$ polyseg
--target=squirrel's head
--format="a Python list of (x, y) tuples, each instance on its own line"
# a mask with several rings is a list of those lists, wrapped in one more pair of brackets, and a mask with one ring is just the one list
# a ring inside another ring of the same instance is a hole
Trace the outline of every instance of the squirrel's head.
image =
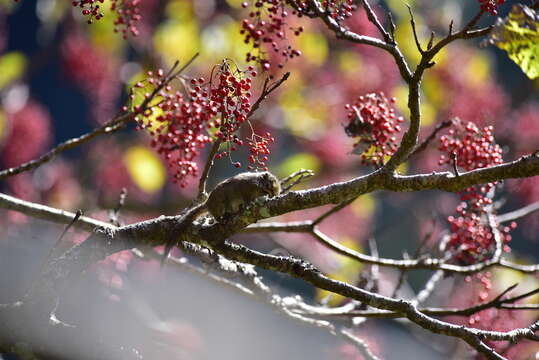
[(259, 176), (260, 186), (264, 193), (271, 197), (279, 195), (281, 192), (281, 188), (280, 183), (277, 177), (269, 172), (262, 172)]

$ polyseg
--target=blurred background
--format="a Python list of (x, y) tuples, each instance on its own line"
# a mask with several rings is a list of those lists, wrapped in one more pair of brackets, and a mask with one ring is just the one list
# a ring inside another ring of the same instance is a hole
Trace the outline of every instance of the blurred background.
[[(212, 67), (226, 58), (246, 69), (245, 54), (253, 49), (240, 32), (240, 23), (249, 13), (238, 0), (142, 0), (138, 36), (124, 38), (113, 31), (115, 16), (109, 10), (109, 0), (103, 4), (105, 17), (91, 23), (67, 0), (0, 0), (0, 162), (5, 169), (37, 157), (54, 145), (87, 132), (115, 117), (127, 100), (128, 89), (149, 70), (170, 67), (177, 59), (184, 63), (197, 52), (201, 54), (185, 74), (209, 77)], [(61, 307), (60, 315), (82, 325), (98, 342), (83, 344), (68, 340), (60, 345), (73, 359), (84, 353), (94, 357), (97, 346), (110, 350), (123, 343), (130, 355), (120, 352), (105, 358), (130, 358), (136, 348), (142, 358), (165, 359), (239, 359), (258, 358), (361, 359), (354, 349), (320, 329), (297, 324), (263, 305), (171, 266), (160, 271), (157, 259), (139, 259), (129, 251), (110, 257), (87, 272)], [(296, 188), (306, 188), (348, 179), (372, 171), (352, 152), (355, 141), (346, 135), (347, 113), (344, 107), (366, 93), (381, 92), (396, 99), (396, 111), (407, 119), (407, 90), (391, 57), (379, 49), (339, 41), (318, 21), (287, 17), (290, 27), (304, 27), (300, 36), (289, 36), (286, 41), (303, 54), (259, 75), (253, 88), (260, 89), (265, 76), (292, 72), (288, 81), (265, 101), (252, 120), (254, 128), (271, 133), (276, 140), (271, 147), (269, 170), (282, 178), (304, 167), (316, 173)], [(20, 198), (71, 211), (81, 209), (88, 215), (108, 222), (110, 210), (116, 207), (123, 187), (128, 191), (119, 221), (129, 223), (158, 216), (176, 214), (194, 198), (198, 179), (192, 177), (186, 189), (170, 182), (171, 169), (151, 147), (149, 134), (131, 127), (65, 153), (36, 170), (0, 181), (0, 191)], [(539, 149), (539, 82), (528, 79), (503, 51), (473, 41), (457, 41), (437, 55), (435, 67), (428, 71), (422, 87), (423, 138), (437, 123), (455, 117), (484, 126), (492, 125), (506, 161)], [(415, 253), (422, 242), (427, 244), (423, 251), (435, 250), (460, 200), (457, 194), (433, 192), (415, 193), (375, 193), (362, 196), (351, 205), (321, 224), (321, 230), (352, 249), (369, 252), (368, 239), (375, 239), (381, 257), (396, 258)], [(16, 300), (25, 292), (63, 228), (0, 209), (0, 304)], [(369, 269), (328, 249), (305, 234), (240, 235), (235, 240), (262, 251), (300, 256), (336, 278), (357, 283), (360, 271)], [(445, 358), (444, 351), (455, 343), (390, 323), (369, 321), (359, 332), (382, 358)], [(478, 11), (477, 1), (410, 0), (421, 38), (426, 44), (431, 30), (441, 37), (453, 19), (457, 29)], [(519, 263), (539, 262), (537, 247), (539, 216), (533, 214), (521, 220), (512, 234), (510, 257)], [(539, 201), (539, 176), (521, 181), (507, 181), (500, 187), (496, 198), (502, 205), (499, 214)], [(439, 305), (467, 305), (475, 301), (482, 285), (456, 276), (444, 279), (429, 302)], [(413, 40), (406, 3), (398, 0), (379, 1), (375, 10), (391, 9), (397, 26), (396, 37), (409, 62), (416, 65), (419, 56)], [(262, 273), (269, 284), (282, 294), (300, 294), (310, 301), (338, 305), (344, 301), (286, 276)], [(437, 140), (430, 147), (399, 169), (403, 174), (452, 170), (438, 164)], [(494, 295), (517, 281), (522, 292), (539, 286), (537, 279), (501, 269), (491, 274)], [(243, 170), (231, 165), (232, 160), (246, 162), (246, 151), (240, 150), (230, 159), (218, 160), (210, 176), (210, 186)], [(427, 271), (408, 272), (401, 296), (420, 290), (431, 274)], [(360, 9), (345, 23), (357, 33), (379, 36)], [(390, 296), (400, 274), (392, 269), (381, 269), (381, 292)], [(313, 219), (329, 207), (282, 215), (281, 221)], [(493, 328), (496, 321), (508, 324), (508, 320), (491, 314), (475, 321), (475, 325)], [(63, 248), (85, 239), (86, 233), (71, 231), (64, 240)], [(538, 314), (528, 314), (510, 319), (516, 324), (524, 323)], [(508, 12), (512, 4), (525, 1), (507, 1), (500, 9), (500, 17)], [(484, 25), (496, 21), (494, 16), (483, 16)], [(57, 352), (60, 344), (46, 344)]]

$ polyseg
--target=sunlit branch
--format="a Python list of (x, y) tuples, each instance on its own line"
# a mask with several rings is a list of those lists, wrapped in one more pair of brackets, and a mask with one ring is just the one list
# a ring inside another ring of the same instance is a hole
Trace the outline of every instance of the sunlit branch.
[(452, 122), (451, 120), (446, 120), (436, 125), (436, 126), (430, 134), (419, 144), (416, 147), (412, 152), (410, 156), (413, 156), (425, 150), (428, 146), (436, 137), (440, 131), (447, 127), (451, 126)]
[(497, 219), (499, 223), (503, 223), (520, 219), (537, 211), (539, 211), (539, 202), (535, 202), (519, 209), (506, 213), (497, 216)]
[(390, 44), (394, 44), (395, 39), (387, 32), (380, 22), (376, 14), (369, 3), (368, 0), (361, 0), (369, 21), (376, 26), (376, 27), (383, 37), (386, 43)]
[(269, 270), (283, 272), (306, 281), (319, 288), (333, 292), (359, 301), (380, 309), (384, 309), (402, 313), (411, 321), (432, 332), (461, 338), (473, 347), (484, 354), (490, 359), (503, 359), (499, 354), (489, 352), (487, 347), (481, 347), (478, 338), (496, 340), (516, 340), (522, 338), (534, 339), (534, 332), (539, 328), (539, 324), (533, 324), (529, 327), (506, 332), (486, 331), (459, 326), (434, 319), (422, 313), (412, 304), (401, 299), (397, 300), (378, 295), (342, 282), (330, 279), (323, 275), (311, 265), (301, 260), (288, 257), (280, 257), (262, 254), (239, 245), (226, 243), (217, 246), (217, 251), (230, 258), (251, 263)]
[(283, 223), (275, 222), (266, 222), (253, 224), (249, 226), (242, 230), (243, 233), (248, 233), (271, 232), (310, 232), (313, 225), (312, 221), (297, 221), (293, 222), (287, 222)]
[[(9, 210), (17, 211), (29, 216), (39, 219), (61, 224), (68, 224), (72, 222), (76, 215), (75, 213), (58, 209), (39, 204), (26, 201), (4, 194), (0, 193), (0, 207)], [(91, 231), (97, 227), (112, 228), (116, 227), (108, 223), (84, 216), (80, 216), (77, 221), (73, 223), (73, 227), (87, 231)]]
[(18, 166), (10, 168), (0, 171), (0, 180), (27, 171), (34, 169), (51, 160), (62, 152), (79, 146), (91, 140), (100, 135), (109, 134), (113, 133), (123, 128), (127, 122), (133, 119), (135, 115), (134, 113), (128, 113), (115, 118), (104, 125), (90, 132), (79, 137), (70, 139), (60, 144), (43, 155), (36, 159), (31, 160)]
[(353, 335), (349, 330), (341, 330), (340, 333), (342, 337), (348, 340), (353, 343), (360, 352), (360, 353), (364, 359), (369, 360), (379, 360), (380, 358), (373, 354), (366, 343), (362, 340)]
[(420, 54), (423, 54), (424, 52), (420, 43), (417, 32), (415, 19), (410, 5), (407, 4), (407, 7), (409, 12), (410, 18), (410, 22), (412, 29), (413, 34), (416, 46)]
[[(227, 274), (224, 276), (220, 276), (212, 272), (208, 272), (207, 268), (198, 267), (190, 263), (187, 258), (179, 258), (169, 257), (170, 263), (176, 266), (179, 270), (186, 271), (201, 278), (209, 280), (220, 286), (223, 286), (255, 300), (267, 304), (275, 310), (296, 321), (312, 326), (325, 329), (332, 335), (340, 337), (356, 346), (368, 359), (377, 360), (378, 358), (372, 353), (364, 342), (344, 329), (337, 330), (335, 325), (330, 321), (311, 318), (290, 310), (291, 304), (304, 304), (300, 301), (298, 296), (292, 297), (282, 297), (271, 290), (262, 280), (250, 265), (233, 262), (215, 253), (208, 249), (203, 249), (194, 245), (185, 243), (181, 249), (191, 255), (202, 258), (205, 264), (211, 266), (212, 270)], [(158, 254), (154, 251), (148, 251), (144, 254), (156, 260), (161, 260), (161, 254)], [(239, 281), (232, 281), (231, 276), (235, 278), (239, 278)]]
[(414, 35), (421, 53), (421, 58), (415, 70), (409, 78), (403, 76), (403, 78), (408, 84), (409, 93), (408, 94), (408, 106), (410, 113), (410, 125), (403, 137), (399, 147), (385, 166), (388, 170), (393, 171), (401, 164), (408, 160), (418, 142), (419, 131), (421, 126), (420, 91), (420, 85), (425, 71), (434, 65), (433, 59), (444, 47), (455, 40), (482, 36), (489, 32), (491, 28), (476, 30), (472, 29), (481, 16), (482, 12), (475, 16), (463, 29), (455, 33), (450, 32), (447, 36), (442, 39), (435, 44), (429, 43), (428, 50), (422, 50), (415, 32), (415, 22), (412, 16), (412, 22)]
[(319, 17), (326, 24), (328, 28), (334, 32), (337, 38), (360, 44), (371, 45), (385, 50), (393, 56), (398, 67), (402, 77), (407, 81), (411, 80), (412, 74), (404, 57), (399, 48), (394, 44), (368, 36), (360, 35), (353, 32), (341, 25), (327, 13), (318, 0), (309, 0), (309, 4), (318, 18)]
[(282, 189), (281, 193), (285, 193), (287, 192), (295, 186), (300, 183), (305, 179), (314, 176), (314, 171), (310, 170), (301, 169), (288, 176), (280, 181)]
[[(532, 297), (539, 292), (539, 288), (520, 295), (503, 299), (503, 297), (516, 288), (518, 284), (513, 284), (490, 301), (469, 307), (463, 308), (448, 308), (426, 307), (419, 307), (418, 311), (427, 315), (436, 317), (449, 316), (470, 316), (484, 310), (492, 308), (516, 310), (537, 310), (537, 304), (529, 305), (531, 304), (515, 305), (514, 303), (527, 297)], [(387, 318), (391, 319), (403, 317), (404, 314), (388, 311), (368, 309), (370, 310), (357, 310), (344, 307), (330, 308), (305, 304), (302, 303), (297, 305), (297, 311), (314, 316), (319, 316), (328, 318), (339, 317), (355, 317), (378, 318)]]
[(179, 65), (177, 61), (170, 70), (162, 83), (154, 89), (150, 95), (138, 106), (135, 112), (129, 112), (114, 118), (100, 127), (88, 133), (75, 138), (70, 139), (58, 145), (45, 154), (38, 158), (34, 159), (15, 167), (10, 168), (0, 171), (0, 180), (20, 173), (34, 169), (51, 160), (59, 154), (65, 151), (79, 146), (87, 142), (100, 135), (113, 133), (123, 128), (127, 123), (135, 118), (137, 114), (142, 113), (149, 108), (151, 103), (162, 89), (172, 80), (182, 72), (198, 57), (198, 52), (182, 67), (178, 71), (174, 72), (175, 68)]
[[(211, 244), (217, 252), (233, 260), (252, 264), (270, 270), (286, 273), (304, 280), (315, 286), (359, 301), (376, 308), (388, 310), (405, 314), (408, 319), (417, 324), (436, 333), (459, 337), (479, 350), (476, 340), (478, 336), (494, 340), (514, 340), (520, 338), (533, 338), (537, 325), (524, 329), (519, 329), (508, 332), (492, 332), (466, 328), (438, 321), (420, 312), (411, 303), (401, 300), (396, 300), (363, 290), (345, 283), (329, 279), (311, 265), (301, 260), (288, 257), (280, 257), (262, 254), (239, 245), (223, 242), (226, 233), (208, 229), (200, 231), (196, 234), (186, 234), (186, 224), (181, 224), (181, 217), (160, 217), (160, 218), (118, 228), (113, 231), (103, 231), (95, 233), (86, 241), (70, 250), (55, 262), (48, 276), (60, 277), (53, 281), (61, 281), (74, 275), (74, 271), (81, 271), (96, 261), (112, 253), (144, 244), (153, 245), (164, 242), (171, 237), (178, 237)], [(61, 267), (53, 270), (57, 266)]]
[(413, 300), (413, 304), (417, 305), (421, 304), (427, 300), (431, 295), (440, 281), (444, 278), (444, 271), (440, 270), (436, 270), (431, 276), (423, 288), (416, 296)]

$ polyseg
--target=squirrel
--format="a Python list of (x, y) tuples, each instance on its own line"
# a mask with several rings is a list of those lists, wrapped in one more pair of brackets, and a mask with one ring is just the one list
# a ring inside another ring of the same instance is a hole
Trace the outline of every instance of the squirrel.
[[(277, 177), (269, 172), (244, 172), (229, 178), (217, 184), (211, 192), (206, 200), (188, 210), (183, 216), (182, 222), (186, 224), (190, 224), (206, 212), (208, 212), (217, 221), (224, 219), (243, 210), (249, 204), (259, 197), (266, 195), (272, 197), (279, 195), (281, 191), (280, 183)], [(161, 264), (166, 260), (176, 242), (169, 242), (165, 247)]]

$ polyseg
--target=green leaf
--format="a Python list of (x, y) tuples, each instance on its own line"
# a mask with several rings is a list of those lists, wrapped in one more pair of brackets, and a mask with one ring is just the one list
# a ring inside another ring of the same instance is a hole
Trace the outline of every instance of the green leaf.
[(530, 8), (520, 4), (514, 4), (507, 18), (498, 20), (488, 40), (488, 42), (506, 51), (511, 59), (520, 66), (524, 73), (531, 79), (539, 78), (539, 14)]

